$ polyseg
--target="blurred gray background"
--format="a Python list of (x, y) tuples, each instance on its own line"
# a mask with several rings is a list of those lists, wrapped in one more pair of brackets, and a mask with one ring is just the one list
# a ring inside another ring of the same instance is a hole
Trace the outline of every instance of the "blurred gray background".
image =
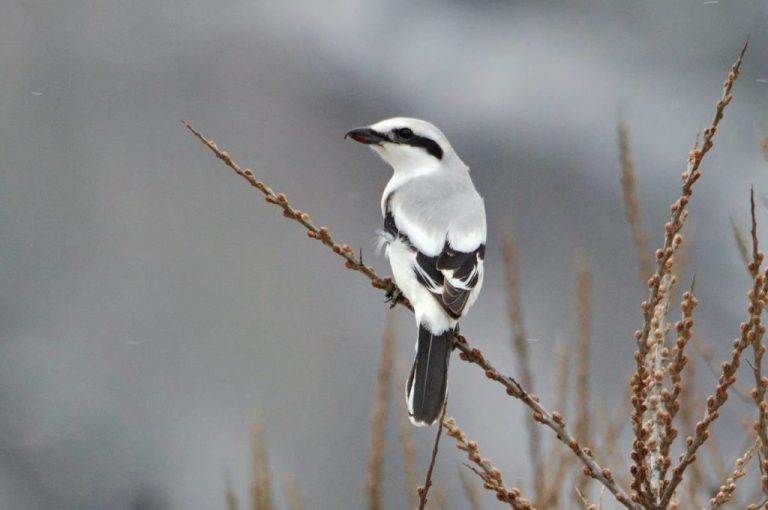
[[(0, 507), (17, 509), (223, 509), (223, 470), (229, 470), (236, 490), (244, 500), (251, 468), (251, 426), (259, 422), (265, 430), (277, 492), (285, 479), (298, 477), (308, 508), (343, 509), (363, 506), (368, 420), (386, 311), (382, 294), (278, 214), (187, 132), (179, 121), (189, 121), (348, 244), (360, 248), (383, 273), (387, 263), (373, 252), (374, 231), (382, 225), (377, 201), (391, 172), (368, 151), (341, 138), (348, 129), (394, 115), (422, 116), (442, 128), (466, 163), (487, 203), (490, 235), (485, 289), (462, 330), (506, 372), (516, 373), (506, 316), (498, 232), (509, 226), (519, 246), (523, 299), (538, 391), (549, 402), (555, 343), (575, 344), (575, 253), (584, 249), (593, 272), (593, 392), (608, 407), (621, 399), (632, 364), (633, 332), (640, 324), (641, 290), (621, 199), (615, 129), (620, 113), (631, 127), (643, 216), (655, 247), (696, 132), (710, 120), (721, 83), (748, 34), (752, 41), (743, 72), (691, 207), (696, 244), (690, 259), (700, 297), (698, 329), (723, 354), (744, 315), (747, 278), (730, 234), (729, 215), (746, 223), (748, 186), (767, 192), (759, 140), (768, 133), (768, 3), (764, 0), (658, 0), (549, 2), (273, 1), (1, 1), (0, 12)], [(511, 486), (529, 483), (524, 424), (528, 414), (471, 366), (457, 361), (452, 364), (450, 413), (501, 467)], [(387, 508), (404, 508), (395, 408), (391, 408), (384, 497)], [(455, 475), (462, 453), (444, 443), (437, 476), (456, 508), (466, 507)], [(399, 312), (398, 359), (409, 362), (415, 333), (410, 314)], [(431, 447), (433, 430), (414, 429), (420, 477)], [(726, 437), (740, 434), (736, 417), (723, 419), (715, 430)], [(713, 380), (701, 369), (703, 385), (710, 389)]]

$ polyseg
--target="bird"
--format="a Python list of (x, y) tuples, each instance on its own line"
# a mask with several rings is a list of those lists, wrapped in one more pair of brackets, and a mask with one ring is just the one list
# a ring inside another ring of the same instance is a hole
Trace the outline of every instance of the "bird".
[(446, 398), (449, 359), (459, 327), (459, 321), (475, 303), (483, 283), (485, 248), (487, 230), (484, 200), (475, 188), (467, 166), (457, 154), (444, 134), (430, 122), (414, 118), (396, 117), (383, 120), (368, 126), (350, 130), (344, 137), (369, 146), (394, 171), (381, 197), (381, 212), (384, 219), (384, 229), (379, 232), (379, 239), (390, 264), (396, 289), (389, 297), (393, 307), (403, 295), (413, 306), (418, 332), (415, 358), (406, 385), (406, 399), (410, 420), (416, 426), (431, 426), (441, 414)]

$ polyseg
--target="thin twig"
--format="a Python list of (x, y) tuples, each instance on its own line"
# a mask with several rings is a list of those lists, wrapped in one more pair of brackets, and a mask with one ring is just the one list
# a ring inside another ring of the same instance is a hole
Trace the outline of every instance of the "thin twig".
[(685, 354), (685, 349), (692, 335), (693, 322), (693, 313), (698, 303), (697, 299), (694, 294), (695, 278), (691, 282), (690, 289), (683, 294), (681, 302), (681, 319), (675, 323), (676, 340), (668, 356), (672, 360), (667, 366), (666, 372), (669, 374), (672, 384), (671, 392), (665, 387), (660, 394), (664, 411), (661, 417), (661, 434), (659, 448), (661, 462), (659, 466), (659, 480), (665, 480), (667, 471), (671, 463), (670, 454), (670, 449), (678, 434), (677, 430), (674, 425), (674, 421), (680, 409), (680, 396), (683, 390), (682, 373), (688, 362), (688, 358)]
[(730, 501), (736, 489), (736, 481), (747, 474), (747, 467), (757, 447), (757, 443), (753, 443), (745, 452), (742, 456), (736, 459), (733, 470), (725, 481), (719, 488), (717, 493), (709, 500), (708, 510), (714, 510), (721, 507), (724, 504)]
[(459, 468), (459, 475), (463, 489), (470, 506), (470, 510), (483, 510), (481, 495), (473, 479), (470, 478), (465, 471)]
[(540, 404), (537, 397), (528, 393), (515, 379), (499, 373), (491, 363), (487, 360), (479, 349), (471, 347), (463, 336), (459, 336), (455, 347), (461, 351), (460, 356), (462, 360), (476, 364), (485, 370), (486, 377), (504, 386), (508, 395), (519, 400), (531, 409), (533, 419), (554, 431), (557, 439), (569, 447), (584, 465), (584, 473), (601, 482), (615, 497), (622, 504), (627, 508), (640, 510), (640, 506), (631, 500), (624, 490), (617, 483), (610, 470), (599, 465), (592, 455), (591, 449), (580, 444), (577, 440), (566, 428), (563, 416), (557, 411), (550, 413)]
[[(419, 497), (419, 510), (424, 510), (428, 499), (428, 495), (430, 488), (432, 485), (432, 478), (437, 456), (439, 446), (439, 442), (442, 432), (442, 426), (438, 426), (436, 432), (434, 444), (428, 469), (426, 473), (425, 481), (424, 485), (417, 488), (417, 492)], [(447, 408), (447, 399), (443, 404), (442, 411), (438, 423), (442, 424)]]
[(498, 500), (507, 503), (515, 510), (535, 510), (533, 504), (528, 500), (522, 497), (519, 489), (507, 487), (503, 481), (501, 471), (493, 465), (489, 459), (480, 457), (477, 442), (468, 440), (463, 430), (458, 426), (452, 417), (441, 421), (442, 426), (446, 429), (447, 435), (455, 439), (457, 448), (467, 453), (468, 458), (477, 468), (470, 465), (464, 464), (482, 479), (484, 488), (494, 492)]
[(584, 508), (584, 510), (597, 510), (597, 505), (589, 503), (589, 501), (586, 495), (579, 487), (574, 487), (575, 491), (579, 500)]
[[(760, 327), (754, 327), (750, 338), (753, 354), (752, 372), (754, 376), (755, 386), (751, 393), (757, 409), (758, 418), (753, 425), (759, 439), (758, 444), (762, 459), (768, 459), (768, 404), (765, 400), (766, 389), (768, 388), (768, 379), (762, 376), (762, 361), (766, 348), (763, 342), (765, 327), (759, 324)], [(758, 244), (754, 194), (754, 189), (750, 189), (751, 231), (752, 241), (752, 264), (748, 266), (754, 278), (759, 269), (764, 256), (759, 250)], [(766, 280), (763, 286), (761, 295), (757, 299), (764, 308), (768, 290), (768, 272), (766, 272)], [(767, 466), (761, 466), (762, 475), (761, 482), (764, 494), (768, 494), (768, 473), (765, 473)]]
[[(680, 403), (680, 408), (678, 413), (682, 427), (688, 430), (694, 429), (695, 419), (695, 414), (699, 410), (694, 406), (702, 400), (700, 395), (696, 392), (697, 386), (697, 363), (692, 359), (690, 359), (683, 377), (684, 377), (681, 394), (679, 399)], [(709, 484), (704, 479), (704, 473), (701, 466), (701, 462), (696, 462), (690, 465), (686, 482), (686, 494), (687, 500), (685, 508), (701, 508), (698, 491)]]
[[(705, 364), (715, 377), (720, 376), (720, 368), (718, 362), (712, 349), (700, 336), (694, 335), (689, 343), (700, 356), (704, 360)], [(731, 387), (732, 393), (744, 402), (752, 403), (752, 398), (749, 389), (736, 380)]]
[(735, 217), (730, 217), (730, 221), (733, 235), (737, 248), (745, 266), (749, 263), (750, 259), (750, 255), (749, 250), (745, 237), (736, 221)]
[[(186, 127), (222, 161), (264, 195), (267, 202), (281, 207), (283, 211), (283, 216), (299, 223), (306, 229), (308, 237), (319, 240), (346, 261), (346, 267), (364, 274), (375, 288), (385, 290), (389, 294), (394, 294), (396, 287), (390, 278), (380, 278), (372, 267), (364, 264), (361, 257), (356, 256), (349, 245), (335, 243), (327, 227), (315, 227), (310, 215), (298, 209), (292, 207), (284, 193), (276, 193), (261, 180), (256, 179), (253, 171), (249, 168), (243, 169), (235, 162), (227, 152), (220, 149), (214, 141), (207, 139), (189, 124), (184, 123)], [(410, 305), (405, 298), (401, 297), (398, 301), (410, 309)]]
[(375, 398), (371, 412), (370, 425), (368, 476), (366, 483), (369, 510), (381, 510), (382, 506), (381, 499), (381, 489), (382, 485), (385, 443), (385, 431), (390, 389), (392, 368), (395, 348), (396, 335), (395, 330), (395, 313), (391, 310), (387, 316), (386, 329), (382, 339), (380, 362), (377, 375)]

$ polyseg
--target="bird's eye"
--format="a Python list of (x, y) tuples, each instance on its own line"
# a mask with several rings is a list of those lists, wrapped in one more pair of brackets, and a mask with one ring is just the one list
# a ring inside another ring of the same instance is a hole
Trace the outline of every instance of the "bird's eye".
[(407, 140), (412, 138), (414, 134), (412, 130), (409, 128), (401, 128), (396, 130), (396, 135), (397, 133), (398, 137), (404, 140)]

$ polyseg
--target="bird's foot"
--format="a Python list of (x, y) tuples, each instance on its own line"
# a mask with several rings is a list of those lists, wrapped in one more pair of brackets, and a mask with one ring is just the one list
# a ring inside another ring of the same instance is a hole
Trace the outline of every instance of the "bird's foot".
[(390, 309), (395, 307), (398, 303), (404, 299), (403, 293), (397, 286), (393, 286), (392, 290), (386, 293), (386, 298), (385, 302), (389, 303)]
[(456, 325), (453, 331), (454, 339), (453, 345), (452, 346), (452, 350), (455, 350), (457, 348), (457, 344), (462, 343), (466, 343), (466, 338), (463, 337), (460, 333), (459, 324), (456, 324)]

